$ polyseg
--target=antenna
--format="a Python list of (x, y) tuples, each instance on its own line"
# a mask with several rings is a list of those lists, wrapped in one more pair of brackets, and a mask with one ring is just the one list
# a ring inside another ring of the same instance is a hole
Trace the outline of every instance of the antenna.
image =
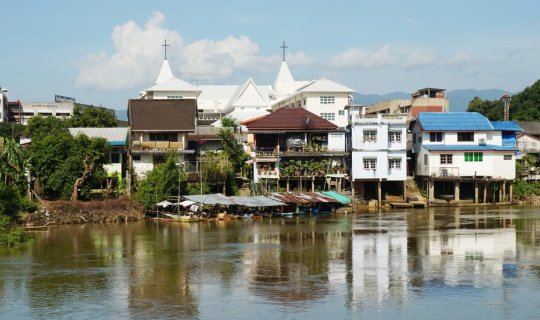
[(187, 72), (189, 73), (180, 72), (179, 75), (188, 76), (190, 77), (190, 83), (194, 83), (198, 86), (200, 82), (204, 82), (208, 81), (208, 79), (204, 77), (211, 76), (217, 76), (220, 74), (218, 73), (212, 73), (192, 72), (194, 73)]

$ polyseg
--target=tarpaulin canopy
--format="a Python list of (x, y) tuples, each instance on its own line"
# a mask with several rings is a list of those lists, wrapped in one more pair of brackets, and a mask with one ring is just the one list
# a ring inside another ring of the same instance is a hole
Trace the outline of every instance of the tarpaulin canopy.
[(216, 193), (218, 194), (196, 195), (190, 195), (182, 196), (186, 199), (189, 200), (206, 205), (232, 205), (234, 204), (229, 198), (224, 195), (220, 193)]
[(296, 203), (294, 204), (303, 203), (341, 203), (341, 202), (332, 197), (319, 192), (276, 192), (268, 195), (269, 198), (286, 203)]
[(348, 204), (351, 200), (351, 199), (338, 193), (331, 191), (323, 191), (322, 193), (335, 199), (339, 201), (344, 204)]
[(234, 196), (229, 198), (236, 204), (248, 207), (262, 207), (281, 206), (285, 206), (286, 204), (282, 202), (263, 196), (245, 197), (236, 197)]
[(159, 207), (167, 208), (167, 207), (172, 205), (174, 204), (166, 200), (164, 201), (162, 201), (156, 204)]

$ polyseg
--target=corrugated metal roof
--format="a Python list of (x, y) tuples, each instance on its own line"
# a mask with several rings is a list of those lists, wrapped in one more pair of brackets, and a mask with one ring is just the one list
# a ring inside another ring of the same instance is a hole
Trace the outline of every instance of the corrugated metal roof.
[(286, 204), (282, 202), (263, 196), (243, 197), (238, 197), (234, 196), (229, 198), (236, 204), (249, 207), (262, 207), (281, 206), (285, 206)]
[(519, 150), (515, 147), (506, 146), (488, 145), (424, 145), (424, 148), (429, 151), (516, 151)]
[(512, 121), (491, 121), (492, 126), (496, 129), (494, 130), (509, 131), (522, 132), (524, 131), (516, 122)]
[(516, 121), (519, 126), (528, 134), (533, 135), (540, 135), (540, 121)]
[(268, 195), (269, 198), (286, 203), (341, 203), (341, 202), (332, 197), (319, 192), (276, 192)]
[(491, 131), (495, 130), (490, 121), (486, 117), (479, 113), (475, 112), (423, 112), (418, 115), (417, 120), (424, 131)]
[(82, 133), (91, 138), (94, 137), (102, 138), (106, 139), (109, 144), (113, 146), (126, 146), (129, 128), (125, 127), (116, 127), (112, 128), (69, 128), (70, 134), (74, 136)]
[(258, 130), (262, 129), (273, 130), (287, 129), (294, 130), (302, 130), (306, 131), (326, 129), (329, 130), (333, 130), (337, 129), (337, 126), (329, 121), (324, 119), (319, 116), (314, 114), (303, 108), (299, 107), (283, 107), (261, 118), (246, 124), (248, 130)]

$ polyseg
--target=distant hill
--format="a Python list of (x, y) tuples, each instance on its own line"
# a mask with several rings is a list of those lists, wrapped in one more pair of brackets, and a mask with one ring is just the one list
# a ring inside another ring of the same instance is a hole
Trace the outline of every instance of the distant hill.
[[(476, 95), (484, 100), (489, 99), (491, 100), (498, 99), (508, 92), (500, 89), (486, 89), (482, 90), (470, 89), (455, 89), (457, 90), (447, 91), (447, 96), (449, 100), (450, 107), (450, 111), (455, 112), (466, 111), (466, 110), (469, 103)], [(376, 94), (369, 94), (353, 93), (355, 104), (367, 105), (381, 101), (392, 99), (406, 99), (410, 98), (410, 93), (400, 92), (394, 92), (380, 95)]]
[(121, 110), (115, 110), (117, 119), (119, 120), (126, 121), (128, 120), (127, 111), (128, 110), (125, 109)]

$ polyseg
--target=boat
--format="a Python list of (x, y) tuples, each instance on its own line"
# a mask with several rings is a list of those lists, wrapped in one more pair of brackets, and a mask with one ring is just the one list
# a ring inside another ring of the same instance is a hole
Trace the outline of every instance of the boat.
[(169, 217), (170, 219), (174, 221), (185, 222), (194, 222), (203, 221), (204, 219), (200, 217), (188, 215), (180, 215), (165, 213), (165, 216)]

